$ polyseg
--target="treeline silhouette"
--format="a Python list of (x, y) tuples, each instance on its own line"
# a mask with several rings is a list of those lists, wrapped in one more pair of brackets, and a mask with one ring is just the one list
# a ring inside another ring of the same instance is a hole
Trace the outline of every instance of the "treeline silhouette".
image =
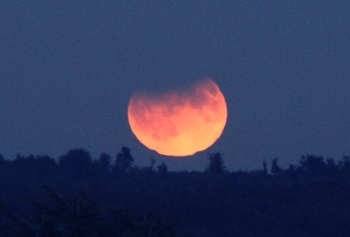
[(122, 236), (133, 237), (224, 236), (349, 236), (350, 230), (350, 157), (344, 155), (339, 161), (309, 154), (301, 157), (299, 164), (291, 165), (286, 169), (279, 167), (278, 158), (273, 158), (269, 164), (264, 161), (261, 170), (249, 171), (228, 171), (225, 167), (222, 155), (217, 152), (208, 155), (208, 167), (203, 171), (181, 172), (169, 172), (165, 163), (158, 164), (153, 159), (148, 167), (138, 167), (134, 165), (134, 159), (129, 148), (123, 146), (115, 158), (103, 152), (97, 159), (93, 159), (88, 151), (83, 149), (72, 149), (57, 159), (44, 155), (33, 155), (25, 156), (18, 154), (14, 160), (9, 160), (0, 155), (0, 236), (59, 237), (88, 237), (96, 236), (117, 237)]

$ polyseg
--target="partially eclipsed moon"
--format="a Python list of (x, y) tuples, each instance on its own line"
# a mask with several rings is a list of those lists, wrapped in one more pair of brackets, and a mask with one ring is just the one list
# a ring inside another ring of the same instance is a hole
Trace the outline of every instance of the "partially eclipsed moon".
[(204, 150), (211, 146), (221, 135), (225, 126), (227, 118), (227, 108), (224, 96), (217, 85), (211, 79), (205, 79), (186, 91), (173, 91), (168, 93), (156, 95), (138, 94), (134, 93), (130, 100), (128, 108), (128, 118), (131, 129), (134, 134), (140, 142), (150, 149), (154, 150), (160, 154), (170, 156), (188, 156)]

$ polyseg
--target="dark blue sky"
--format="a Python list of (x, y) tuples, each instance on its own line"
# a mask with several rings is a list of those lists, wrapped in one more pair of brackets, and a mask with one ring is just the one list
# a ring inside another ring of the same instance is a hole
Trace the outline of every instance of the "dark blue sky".
[[(310, 153), (337, 158), (350, 152), (350, 1), (305, 0), (289, 1), (284, 0), (258, 1), (84, 1), (19, 1), (2, 0), (0, 4), (0, 153), (7, 158), (14, 158), (16, 154), (47, 154), (56, 158), (73, 148), (86, 148), (96, 157), (103, 151), (115, 155), (123, 145), (130, 147), (138, 165), (149, 165), (151, 156), (167, 163), (169, 168), (180, 170), (204, 169), (208, 163), (207, 152), (220, 151), (229, 170), (261, 168), (263, 158), (268, 161), (279, 155), (282, 166), (297, 162), (302, 154)], [(129, 128), (126, 111), (129, 98), (135, 89), (162, 90), (187, 85), (204, 76), (209, 76), (218, 83), (227, 100), (229, 113), (227, 125), (221, 138), (210, 149), (191, 158), (178, 160), (162, 157), (144, 147), (136, 139)]]

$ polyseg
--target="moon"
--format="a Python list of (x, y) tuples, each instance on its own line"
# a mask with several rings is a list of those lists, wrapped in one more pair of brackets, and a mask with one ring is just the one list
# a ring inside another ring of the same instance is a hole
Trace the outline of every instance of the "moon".
[(193, 85), (186, 90), (178, 91), (169, 91), (166, 93), (150, 94), (142, 93), (133, 93), (128, 104), (128, 119), (132, 132), (141, 143), (150, 149), (155, 151), (162, 155), (177, 157), (183, 157), (192, 155), (209, 147), (221, 136), (227, 121), (227, 105), (223, 94), (217, 84), (209, 78), (206, 78)]

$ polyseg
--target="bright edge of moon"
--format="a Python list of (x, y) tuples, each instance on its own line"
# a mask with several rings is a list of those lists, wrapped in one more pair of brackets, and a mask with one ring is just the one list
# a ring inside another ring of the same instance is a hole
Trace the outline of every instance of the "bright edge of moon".
[(192, 87), (185, 91), (171, 91), (167, 93), (157, 94), (147, 94), (135, 93), (131, 96), (128, 107), (128, 120), (132, 131), (138, 140), (149, 149), (154, 150), (160, 154), (168, 156), (179, 157), (189, 156), (209, 148), (221, 135), (226, 124), (227, 118), (227, 105), (223, 94), (215, 82), (208, 78), (197, 83)]

